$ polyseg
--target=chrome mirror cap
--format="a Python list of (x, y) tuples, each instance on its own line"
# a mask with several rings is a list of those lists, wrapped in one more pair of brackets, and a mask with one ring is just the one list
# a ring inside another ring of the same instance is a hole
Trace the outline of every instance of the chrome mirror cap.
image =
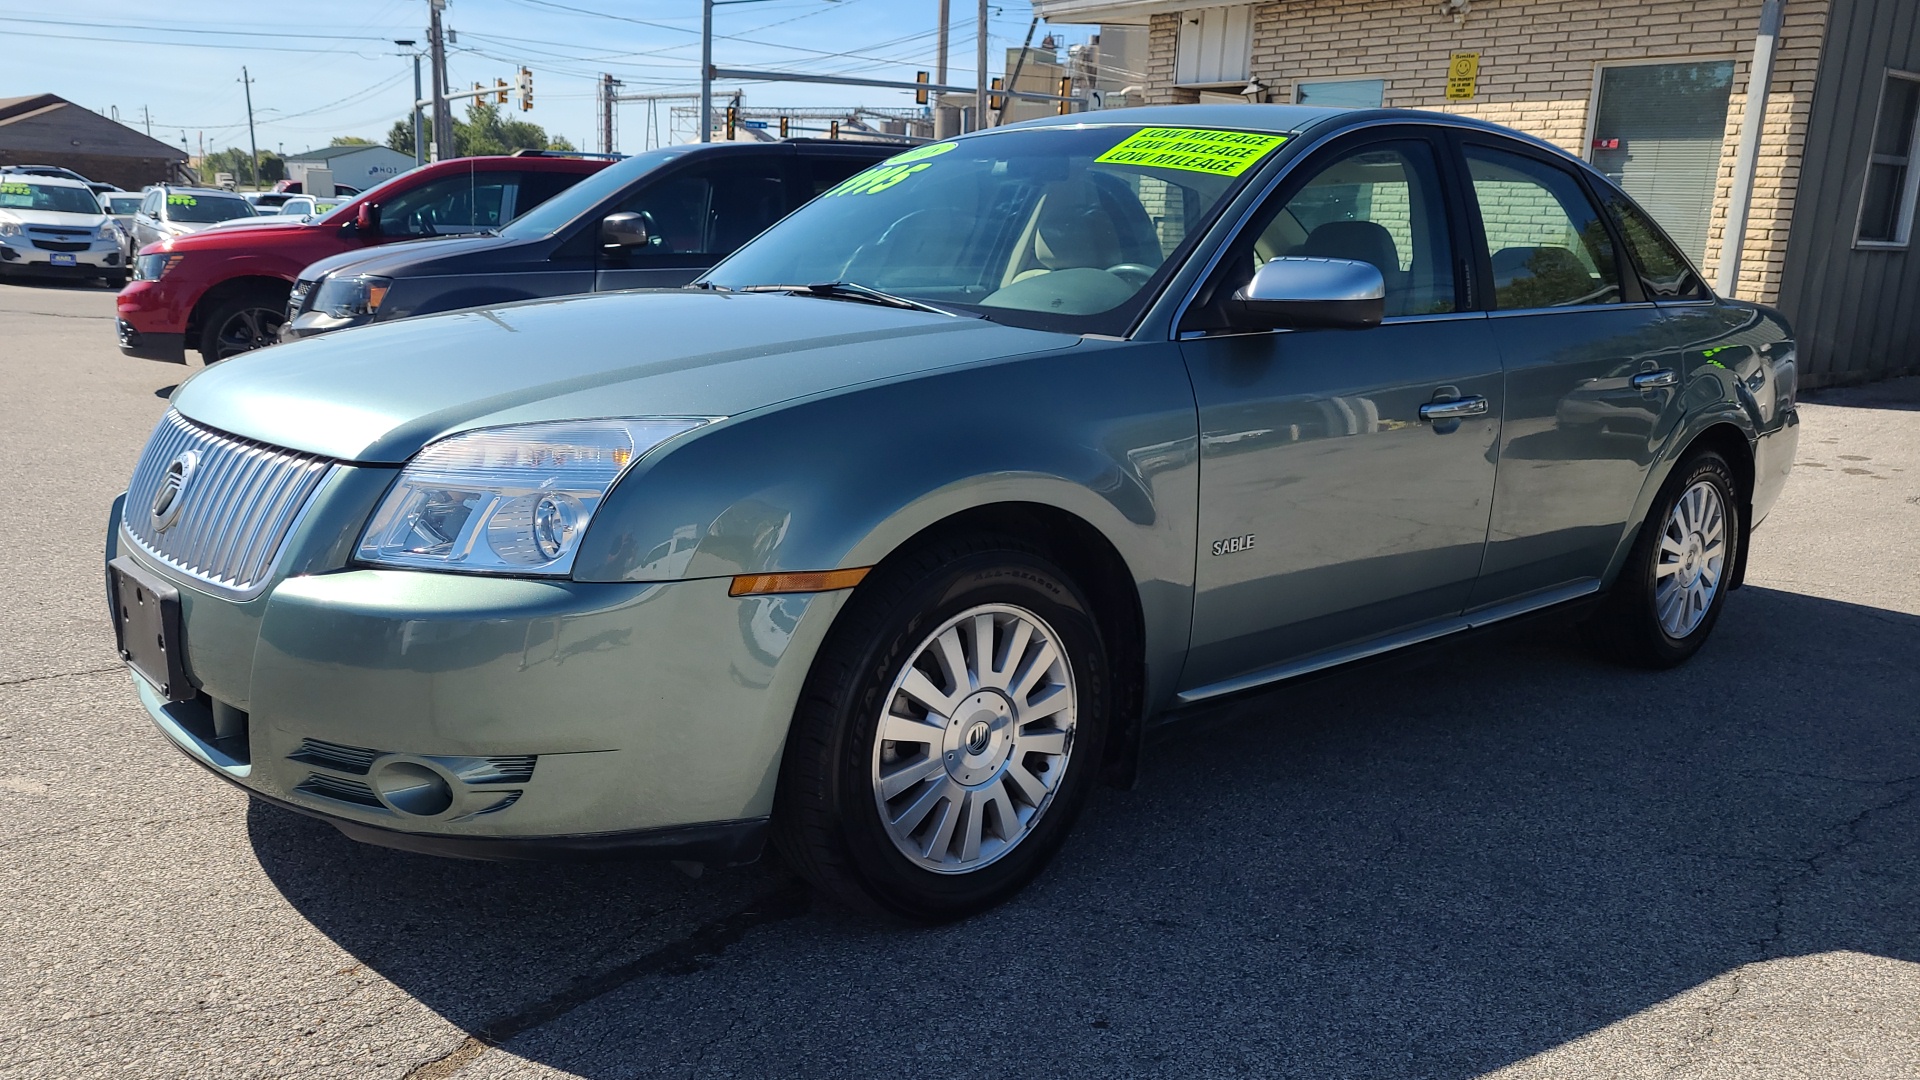
[(1248, 284), (1233, 294), (1230, 309), (1237, 324), (1255, 328), (1337, 328), (1358, 329), (1379, 325), (1384, 313), (1385, 282), (1381, 270), (1371, 263), (1355, 260), (1283, 255), (1262, 265)]
[(645, 215), (633, 212), (623, 212), (610, 215), (603, 219), (601, 230), (602, 243), (607, 246), (628, 247), (642, 247), (650, 245), (651, 236)]

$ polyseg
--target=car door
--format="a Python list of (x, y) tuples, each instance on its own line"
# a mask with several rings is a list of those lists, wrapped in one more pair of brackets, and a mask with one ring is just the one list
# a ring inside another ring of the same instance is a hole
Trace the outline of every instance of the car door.
[(144, 246), (153, 242), (159, 238), (159, 226), (158, 219), (163, 193), (157, 189), (146, 192), (133, 222), (133, 247), (136, 254)]
[(647, 180), (603, 216), (625, 212), (640, 213), (647, 222), (651, 240), (645, 247), (601, 246), (595, 291), (685, 285), (790, 211), (789, 171), (794, 160), (790, 152), (769, 151), (764, 153), (721, 153)]
[[(1443, 142), (1421, 127), (1377, 130), (1325, 146), (1295, 168), (1232, 244), (1181, 325), (1183, 351), (1197, 398), (1201, 436), (1200, 530), (1192, 642), (1182, 688), (1196, 696), (1262, 680), (1275, 671), (1448, 619), (1461, 613), (1480, 567), (1495, 482), (1495, 448), (1501, 425), (1501, 369), (1482, 313), (1474, 311), (1456, 238), (1465, 231)], [(1248, 280), (1263, 260), (1284, 255), (1356, 259), (1377, 265), (1386, 281), (1386, 319), (1374, 328), (1236, 332), (1222, 325), (1217, 301)], [(1437, 403), (1465, 416), (1425, 418), (1423, 408)]]
[(1477, 259), (1492, 309), (1487, 321), (1506, 371), (1505, 414), (1486, 562), (1471, 606), (1494, 605), (1537, 594), (1578, 593), (1595, 589), (1623, 537), (1630, 514), (1655, 455), (1681, 420), (1682, 405), (1662, 314), (1625, 266), (1616, 238), (1576, 167), (1545, 150), (1489, 134), (1462, 135), (1461, 149), (1475, 213)]

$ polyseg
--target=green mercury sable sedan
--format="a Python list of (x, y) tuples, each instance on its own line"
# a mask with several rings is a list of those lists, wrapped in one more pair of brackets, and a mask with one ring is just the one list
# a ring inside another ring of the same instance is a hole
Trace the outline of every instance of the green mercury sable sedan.
[[(1503, 128), (1434, 113), (1241, 105), (1138, 108), (1022, 124), (916, 147), (835, 186), (688, 287), (535, 301), (413, 319), (276, 347), (209, 367), (179, 387), (111, 517), (106, 576), (114, 622), (135, 689), (165, 737), (220, 777), (373, 844), (478, 858), (582, 857), (632, 851), (725, 865), (755, 859), (769, 842), (816, 886), (847, 903), (909, 919), (953, 919), (1005, 899), (1042, 870), (1098, 782), (1130, 783), (1150, 725), (1245, 690), (1557, 606), (1579, 617), (1592, 644), (1623, 663), (1669, 667), (1699, 650), (1740, 580), (1751, 533), (1783, 487), (1797, 437), (1794, 341), (1773, 311), (1715, 296), (1661, 228), (1607, 179), (1561, 151)], [(609, 252), (634, 243), (647, 221), (616, 214), (602, 228)]]

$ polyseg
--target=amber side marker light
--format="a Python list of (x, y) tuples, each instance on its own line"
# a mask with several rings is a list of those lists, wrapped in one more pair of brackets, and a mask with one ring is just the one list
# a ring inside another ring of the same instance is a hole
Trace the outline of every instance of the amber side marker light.
[(740, 575), (733, 578), (729, 588), (729, 596), (736, 596), (832, 591), (853, 588), (870, 572), (871, 567), (842, 570), (772, 574)]

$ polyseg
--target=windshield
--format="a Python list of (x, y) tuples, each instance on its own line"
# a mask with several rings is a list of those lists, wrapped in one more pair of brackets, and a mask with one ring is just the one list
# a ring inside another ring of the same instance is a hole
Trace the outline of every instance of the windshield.
[(13, 175), (0, 180), (0, 209), (28, 210), (58, 212), (99, 216), (102, 212), (92, 191), (86, 188), (39, 183)]
[(632, 183), (661, 165), (688, 152), (685, 148), (665, 148), (635, 155), (599, 171), (527, 211), (499, 230), (500, 235), (516, 239), (534, 239), (548, 236), (621, 192)]
[(116, 215), (132, 215), (138, 212), (142, 197), (136, 194), (124, 196), (109, 196), (103, 200), (107, 206), (107, 212)]
[(165, 199), (167, 220), (191, 223), (210, 223), (255, 215), (253, 207), (242, 198), (200, 194), (169, 193)]
[(915, 148), (836, 186), (736, 252), (703, 280), (721, 289), (844, 281), (1021, 326), (1078, 333), (1123, 334), (1188, 243), (1197, 239), (1230, 194), (1254, 173), (1256, 165), (1288, 138), (1284, 135), (1115, 125), (1011, 129)]

